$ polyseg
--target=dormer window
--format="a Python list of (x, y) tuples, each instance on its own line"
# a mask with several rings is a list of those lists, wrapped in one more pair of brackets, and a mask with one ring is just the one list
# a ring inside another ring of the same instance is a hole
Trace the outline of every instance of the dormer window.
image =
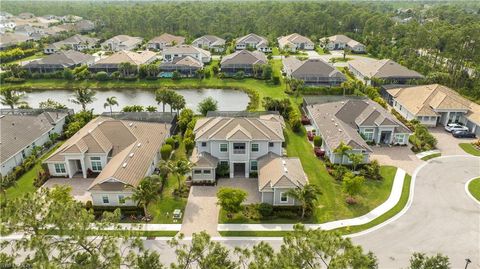
[(201, 146), (204, 147), (208, 146), (207, 145), (207, 143), (205, 142), (201, 142)]
[(274, 143), (273, 142), (269, 142), (269, 147), (274, 147)]

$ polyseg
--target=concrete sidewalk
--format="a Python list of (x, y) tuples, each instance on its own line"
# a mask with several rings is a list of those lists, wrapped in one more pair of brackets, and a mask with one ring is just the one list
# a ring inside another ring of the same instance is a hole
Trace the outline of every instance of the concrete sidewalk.
[[(373, 220), (387, 212), (395, 206), (400, 199), (402, 193), (403, 185), (406, 173), (402, 168), (398, 168), (396, 172), (390, 195), (386, 201), (365, 215), (356, 218), (334, 221), (321, 224), (305, 224), (305, 227), (313, 229), (321, 228), (323, 230), (330, 230), (343, 227), (363, 225)], [(294, 224), (218, 224), (218, 231), (292, 231)]]

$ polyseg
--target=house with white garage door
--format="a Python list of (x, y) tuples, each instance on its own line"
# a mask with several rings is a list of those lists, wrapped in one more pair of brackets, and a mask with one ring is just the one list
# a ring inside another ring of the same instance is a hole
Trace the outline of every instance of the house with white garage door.
[(258, 190), (261, 194), (262, 202), (278, 205), (295, 205), (299, 203), (287, 195), (287, 190), (294, 188), (301, 188), (309, 183), (299, 159), (286, 157), (282, 145), (285, 140), (283, 133), (285, 125), (283, 118), (277, 113), (269, 112), (261, 113), (218, 112), (208, 114), (207, 117), (198, 120), (194, 128), (195, 140), (195, 149), (191, 160), (194, 165), (192, 175), (192, 183), (212, 183), (216, 181), (217, 167), (221, 165), (228, 168), (228, 177), (240, 180), (247, 178), (258, 178)]

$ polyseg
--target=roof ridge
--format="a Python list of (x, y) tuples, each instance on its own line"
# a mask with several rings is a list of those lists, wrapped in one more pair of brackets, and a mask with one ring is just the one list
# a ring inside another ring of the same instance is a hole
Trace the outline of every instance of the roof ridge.
[(230, 118), (229, 120), (219, 128), (208, 137), (210, 139), (219, 132), (228, 124), (232, 121), (233, 121), (234, 118)]

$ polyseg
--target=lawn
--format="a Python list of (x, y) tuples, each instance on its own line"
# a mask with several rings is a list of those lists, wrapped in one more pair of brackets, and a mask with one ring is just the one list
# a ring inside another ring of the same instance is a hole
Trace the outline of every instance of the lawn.
[(327, 53), (319, 46), (318, 45), (315, 49), (315, 51), (320, 55), (329, 54), (331, 54), (327, 52)]
[(480, 156), (480, 150), (476, 149), (473, 144), (469, 143), (460, 143), (459, 146), (467, 153), (476, 156)]
[(20, 63), (25, 61), (32, 60), (44, 57), (45, 55), (41, 52), (37, 52), (36, 54), (23, 58), (15, 60), (11, 62), (5, 63), (6, 64), (20, 64)]
[[(15, 185), (7, 189), (6, 192), (7, 199), (14, 199), (26, 193), (33, 192), (37, 189), (33, 184), (36, 177), (39, 171), (43, 170), (41, 165), (42, 161), (52, 154), (63, 142), (61, 142), (56, 145), (39, 159), (33, 168), (24, 174), (17, 180)], [(4, 199), (3, 197), (2, 195), (2, 199)]]
[[(176, 209), (181, 209), (183, 213), (188, 199), (184, 198), (173, 196), (173, 191), (178, 188), (178, 184), (177, 177), (170, 175), (167, 181), (165, 186), (161, 198), (149, 205), (148, 211), (153, 217), (152, 223), (174, 223), (172, 216), (172, 212)], [(175, 152), (173, 156), (173, 160), (177, 160), (181, 158), (186, 158), (185, 148), (183, 143), (180, 143), (179, 148)], [(185, 179), (182, 177), (181, 181), (184, 185)]]
[(477, 178), (469, 182), (468, 189), (469, 191), (476, 200), (480, 202), (480, 178)]
[(441, 153), (436, 153), (434, 154), (428, 155), (422, 158), (421, 159), (421, 160), (426, 161), (427, 161), (434, 158), (442, 156), (441, 155)]

